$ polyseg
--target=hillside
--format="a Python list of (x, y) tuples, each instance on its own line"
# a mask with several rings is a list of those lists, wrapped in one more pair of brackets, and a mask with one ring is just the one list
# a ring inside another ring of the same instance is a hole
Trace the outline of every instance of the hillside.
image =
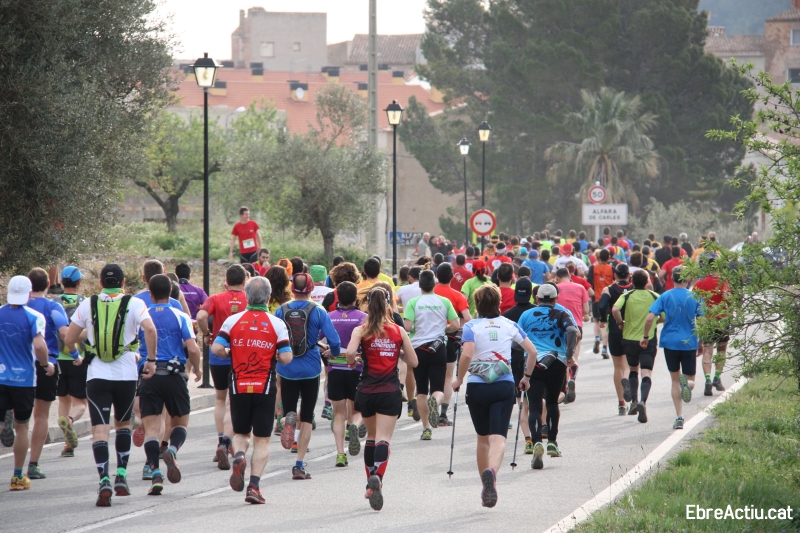
[(768, 18), (791, 8), (792, 0), (700, 0), (699, 9), (710, 12), (709, 25), (714, 26), (725, 26), (727, 34), (764, 34), (764, 20)]

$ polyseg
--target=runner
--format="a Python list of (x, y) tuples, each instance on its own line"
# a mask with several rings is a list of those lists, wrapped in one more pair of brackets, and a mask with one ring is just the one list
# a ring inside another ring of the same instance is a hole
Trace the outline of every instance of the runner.
[[(447, 414), (453, 391), (452, 384), (458, 358), (461, 351), (461, 344), (462, 328), (455, 332), (447, 334), (447, 367), (444, 385), (445, 389), (440, 411), (439, 426), (452, 426)], [(452, 287), (453, 269), (449, 263), (445, 263), (438, 269), (438, 282), (434, 289), (434, 293), (449, 300), (459, 317), (461, 326), (472, 320), (466, 298), (462, 293)]]
[(265, 276), (266, 272), (269, 270), (270, 266), (269, 262), (270, 258), (270, 251), (266, 248), (262, 248), (258, 250), (257, 256), (257, 260), (251, 264), (259, 276)]
[(175, 269), (175, 273), (178, 277), (180, 290), (184, 296), (189, 310), (189, 314), (194, 322), (197, 316), (198, 311), (203, 304), (207, 300), (208, 296), (203, 289), (195, 285), (190, 282), (191, 274), (191, 267), (185, 263), (179, 263)]
[(248, 208), (243, 206), (239, 211), (240, 220), (234, 225), (231, 233), (232, 237), (230, 242), (229, 261), (233, 261), (233, 251), (238, 239), (239, 258), (241, 263), (251, 263), (257, 261), (257, 257), (253, 257), (258, 250), (262, 248), (262, 238), (259, 226), (256, 222), (250, 219), (250, 212)]
[(482, 484), (481, 500), (484, 507), (495, 507), (498, 498), (496, 483), (497, 474), (503, 459), (509, 423), (515, 400), (514, 378), (510, 365), (512, 345), (519, 345), (527, 354), (529, 359), (535, 360), (537, 355), (536, 349), (519, 326), (514, 322), (500, 315), (501, 294), (495, 286), (483, 286), (476, 291), (475, 295), (478, 317), (464, 325), (463, 350), (457, 377), (452, 386), (455, 391), (459, 390), (468, 371), (469, 373), (465, 398), (477, 436), (477, 462)]
[(443, 399), (444, 384), (447, 367), (446, 333), (456, 332), (460, 326), (458, 315), (449, 300), (434, 293), (435, 279), (433, 272), (427, 270), (420, 273), (420, 282), (421, 296), (412, 299), (404, 311), (404, 322), (419, 362), (413, 371), (416, 383), (416, 406), (423, 423), (423, 431), (420, 440), (431, 440), (433, 428), (438, 427), (439, 415), (439, 404)]
[(325, 296), (334, 291), (324, 285), (327, 278), (327, 269), (322, 265), (313, 265), (308, 269), (314, 283), (314, 287), (310, 299), (320, 306), (324, 300)]
[(625, 403), (632, 401), (629, 379), (628, 377), (630, 370), (624, 357), (625, 351), (622, 342), (622, 332), (617, 325), (616, 321), (610, 320), (612, 308), (620, 296), (627, 291), (633, 288), (630, 278), (628, 264), (620, 263), (614, 269), (615, 283), (604, 289), (598, 306), (601, 317), (601, 327), (605, 329), (607, 323), (609, 349), (614, 367), (613, 380), (618, 399), (618, 415), (622, 416), (626, 414), (626, 408)]
[(533, 469), (543, 469), (542, 457), (545, 450), (542, 444), (542, 397), (544, 396), (549, 420), (547, 454), (552, 457), (561, 457), (562, 455), (557, 443), (558, 427), (560, 416), (558, 398), (564, 384), (567, 366), (573, 359), (579, 333), (577, 327), (567, 311), (563, 311), (554, 308), (558, 299), (558, 290), (554, 285), (545, 284), (538, 287), (537, 306), (523, 313), (518, 324), (536, 348), (536, 357), (528, 357), (523, 377), (520, 382), (520, 388), (528, 393), (529, 419), (534, 444), (532, 464)]
[[(730, 334), (728, 330), (723, 324), (727, 317), (727, 298), (731, 291), (730, 286), (715, 274), (712, 273), (694, 284), (693, 289), (705, 303), (708, 320), (715, 324), (715, 328), (701, 340), (701, 347), (703, 351), (703, 357), (702, 362), (705, 379), (704, 396), (712, 396), (712, 387), (721, 392), (726, 391), (721, 381), (721, 376), (726, 360), (726, 355)], [(712, 362), (716, 368), (712, 382), (711, 375)], [(718, 353), (714, 358), (714, 351), (715, 346)], [(702, 260), (708, 260), (705, 256)]]
[[(68, 346), (77, 343), (85, 329), (87, 334), (87, 356), (83, 363), (88, 365), (87, 376), (87, 398), (89, 402), (92, 427), (93, 453), (100, 481), (96, 506), (111, 506), (112, 487), (109, 476), (109, 428), (112, 404), (114, 409), (117, 469), (113, 490), (117, 496), (126, 496), (130, 494), (126, 478), (126, 471), (131, 445), (130, 419), (136, 393), (137, 379), (136, 351), (139, 346), (138, 329), (144, 330), (146, 347), (150, 353), (157, 353), (157, 332), (144, 301), (123, 294), (125, 278), (122, 268), (115, 264), (105, 264), (100, 273), (101, 294), (83, 301), (73, 315), (65, 340)], [(110, 327), (111, 320), (115, 322), (114, 327)]]
[(381, 275), (380, 266), (380, 261), (373, 256), (365, 261), (362, 272), (364, 276), (363, 281), (357, 285), (358, 288), (369, 287), (381, 280), (379, 276)]
[[(628, 410), (629, 415), (638, 414), (638, 422), (647, 423), (646, 404), (652, 384), (652, 373), (657, 350), (656, 328), (652, 328), (645, 348), (641, 347), (640, 342), (644, 337), (644, 325), (651, 306), (660, 296), (647, 288), (650, 279), (646, 272), (640, 269), (631, 276), (633, 285), (633, 289), (626, 292), (620, 296), (614, 304), (612, 310), (613, 317), (617, 325), (622, 332), (622, 342), (629, 370), (628, 378), (631, 397), (631, 404)], [(639, 396), (639, 374), (641, 374), (641, 396)]]
[(573, 255), (573, 246), (568, 243), (560, 247), (560, 254), (553, 264), (554, 269), (566, 268), (567, 264), (570, 262), (576, 263), (576, 270), (578, 270), (584, 274), (588, 274), (588, 268), (582, 260), (576, 259)]
[[(333, 405), (333, 430), (337, 454), (335, 466), (340, 467), (348, 466), (347, 456), (344, 452), (345, 430), (349, 433), (349, 451), (352, 456), (358, 455), (361, 447), (358, 437), (358, 420), (360, 416), (355, 411), (353, 404), (363, 365), (357, 363), (355, 367), (349, 366), (345, 355), (340, 352), (339, 356), (328, 360), (327, 394)], [(342, 346), (349, 343), (353, 330), (361, 324), (367, 316), (356, 307), (358, 290), (353, 283), (346, 281), (338, 284), (336, 288), (338, 303), (337, 309), (329, 313), (330, 320), (337, 332)], [(330, 353), (327, 349), (325, 355)]]
[(397, 289), (396, 293), (402, 307), (405, 308), (412, 299), (421, 295), (421, 291), (419, 287), (419, 277), (421, 270), (421, 268), (417, 266), (409, 268), (408, 275), (408, 284)]
[(292, 356), (287, 330), (284, 323), (267, 312), (267, 303), (270, 298), (270, 285), (268, 280), (256, 277), (245, 285), (245, 295), (248, 302), (246, 309), (227, 318), (220, 328), (212, 346), (212, 351), (218, 358), (231, 358), (232, 368), (230, 395), (231, 414), (234, 433), (233, 441), (234, 459), (229, 485), (236, 492), (244, 491), (247, 462), (246, 457), (252, 433), (253, 439), (253, 451), (251, 457), (251, 468), (245, 501), (254, 504), (264, 504), (265, 500), (260, 490), (260, 480), (269, 459), (272, 424), (275, 415), (276, 399), (276, 362), (290, 364)]
[(501, 299), (501, 303), (500, 310), (502, 314), (515, 305), (515, 301), (514, 298), (515, 294), (513, 286), (514, 280), (514, 270), (512, 265), (508, 263), (504, 263), (496, 270)]
[[(348, 281), (356, 285), (361, 282), (361, 278), (357, 268), (353, 263), (346, 262), (342, 262), (331, 270), (330, 275), (334, 288), (344, 281)], [(335, 290), (324, 297), (322, 304), (323, 308), (328, 312), (335, 311), (338, 302)]]
[[(73, 427), (74, 422), (80, 419), (85, 413), (87, 408), (86, 387), (87, 365), (82, 364), (86, 345), (82, 342), (78, 344), (79, 355), (74, 359), (60, 338), (58, 359), (59, 371), (59, 378), (57, 394), (58, 398), (58, 424), (64, 436), (65, 445), (61, 453), (61, 457), (74, 457), (74, 449), (78, 444), (78, 436)], [(85, 298), (79, 292), (83, 276), (77, 267), (71, 265), (64, 268), (62, 272), (62, 279), (63, 293), (58, 300), (64, 308), (66, 314), (69, 319)]]
[(592, 288), (594, 292), (594, 301), (592, 304), (592, 314), (593, 318), (595, 341), (594, 339), (593, 353), (598, 354), (602, 342), (602, 355), (603, 359), (608, 359), (608, 332), (603, 325), (606, 321), (604, 316), (600, 312), (599, 305), (604, 289), (614, 283), (613, 266), (609, 263), (610, 255), (609, 251), (605, 249), (601, 249), (597, 256), (597, 262), (590, 267), (588, 273), (588, 281), (592, 284)]
[(450, 283), (451, 288), (460, 292), (465, 282), (473, 277), (473, 274), (471, 268), (471, 261), (468, 267), (467, 258), (462, 254), (458, 254), (455, 259), (456, 265), (453, 271), (453, 278)]
[[(26, 306), (45, 317), (46, 325), (44, 335), (48, 350), (49, 360), (57, 370), (53, 375), (47, 375), (41, 365), (37, 369), (35, 399), (33, 413), (33, 426), (30, 445), (30, 460), (27, 473), (29, 479), (43, 479), (47, 477), (38, 464), (42, 449), (48, 434), (50, 408), (57, 395), (59, 378), (58, 367), (58, 359), (60, 352), (59, 339), (65, 337), (69, 323), (64, 309), (60, 304), (46, 298), (45, 293), (49, 286), (48, 274), (44, 269), (34, 268), (28, 275), (32, 288), (31, 296)], [(72, 344), (70, 357), (75, 361), (80, 355)]]
[(364, 324), (354, 329), (347, 346), (346, 355), (348, 366), (355, 367), (357, 363), (356, 358), (361, 350), (361, 379), (356, 394), (355, 407), (362, 415), (367, 428), (367, 440), (365, 444), (364, 456), (367, 485), (365, 496), (373, 510), (382, 510), (383, 503), (382, 484), (390, 455), (390, 441), (397, 421), (402, 411), (402, 396), (397, 370), (401, 347), (407, 364), (415, 368), (418, 362), (413, 346), (405, 330), (392, 323), (390, 316), (391, 295), (380, 287), (374, 287), (368, 294), (368, 318)]
[[(281, 435), (281, 443), (285, 450), (297, 450), (297, 459), (292, 471), (292, 480), (311, 480), (311, 475), (307, 472), (303, 461), (310, 441), (315, 406), (319, 393), (321, 366), (321, 354), (316, 342), (322, 334), (327, 340), (331, 357), (339, 357), (340, 347), (340, 339), (327, 313), (319, 306), (310, 301), (310, 294), (313, 289), (313, 280), (309, 274), (299, 273), (294, 276), (291, 284), (294, 300), (279, 307), (274, 315), (286, 322), (291, 346), (294, 358), (287, 364), (278, 363), (276, 370), (281, 379), (281, 398), (283, 409), (286, 414), (284, 425)], [(298, 400), (300, 403), (299, 422), (297, 411)], [(358, 438), (358, 435), (351, 435), (351, 439)]]
[[(289, 288), (290, 284), (290, 278), (289, 271), (284, 267), (280, 265), (275, 265), (269, 269), (265, 277), (270, 283), (272, 290), (268, 307), (270, 314), (274, 314), (278, 307), (292, 300), (292, 295)], [(287, 268), (292, 269), (291, 264)]]
[(495, 256), (489, 260), (487, 264), (489, 269), (490, 273), (494, 271), (499, 268), (501, 264), (507, 263), (511, 263), (512, 261), (506, 254), (506, 245), (502, 240), (495, 245)]
[(670, 248), (671, 252), (671, 259), (662, 264), (659, 273), (660, 280), (664, 285), (665, 291), (669, 291), (674, 287), (674, 283), (672, 273), (673, 269), (682, 265), (683, 263), (681, 256), (682, 249), (677, 246), (673, 246)]
[[(198, 312), (197, 323), (205, 344), (210, 346), (217, 336), (222, 325), (230, 316), (243, 312), (247, 304), (246, 296), (244, 292), (245, 274), (244, 268), (240, 265), (231, 265), (226, 272), (226, 291), (209, 297)], [(214, 460), (220, 470), (227, 470), (231, 467), (228, 456), (232, 443), (231, 437), (233, 429), (231, 423), (230, 412), (226, 405), (227, 394), (231, 369), (229, 358), (221, 358), (212, 352), (209, 354), (209, 369), (215, 390), (214, 420), (218, 436), (218, 442), (215, 453)], [(268, 274), (280, 269), (277, 267), (272, 267)], [(214, 320), (209, 328), (209, 318)]]
[(165, 409), (171, 419), (168, 449), (163, 452), (163, 459), (167, 469), (167, 479), (174, 484), (181, 482), (181, 474), (177, 462), (177, 453), (186, 440), (191, 404), (187, 383), (186, 367), (187, 353), (197, 382), (202, 378), (199, 350), (189, 316), (170, 305), (171, 282), (167, 276), (160, 274), (151, 277), (149, 284), (150, 300), (149, 313), (158, 335), (157, 351), (149, 350), (142, 373), (142, 383), (139, 391), (141, 416), (145, 431), (144, 448), (152, 474), (152, 484), (148, 495), (160, 495), (163, 489), (163, 478), (159, 463), (161, 452), (159, 440), (161, 429), (161, 416)]
[(15, 276), (8, 282), (7, 304), (0, 307), (0, 329), (10, 334), (0, 335), (0, 421), (4, 431), (11, 430), (4, 425), (9, 423), (8, 413), (13, 412), (13, 421), (16, 437), (13, 442), (4, 441), (4, 445), (13, 444), (14, 466), (10, 487), (11, 491), (28, 490), (31, 484), (29, 477), (22, 473), (29, 444), (29, 422), (34, 409), (37, 380), (40, 368), (47, 377), (56, 377), (56, 369), (48, 356), (49, 351), (45, 338), (46, 319), (43, 315), (27, 306), (32, 290), (31, 280), (24, 276)]
[(491, 283), (490, 279), (486, 277), (486, 265), (484, 261), (480, 260), (473, 260), (473, 271), (474, 277), (467, 280), (461, 288), (461, 292), (467, 297), (470, 312), (473, 316), (476, 310), (473, 295), (474, 293), (480, 286)]
[(528, 259), (524, 261), (522, 266), (528, 267), (531, 272), (530, 277), (532, 282), (536, 285), (540, 285), (547, 281), (549, 276), (549, 267), (543, 262), (539, 260), (539, 252), (535, 249), (528, 252)]
[(681, 400), (688, 404), (691, 400), (696, 370), (696, 355), (698, 340), (695, 329), (696, 319), (702, 315), (702, 307), (687, 288), (689, 281), (688, 276), (683, 275), (684, 267), (676, 267), (672, 272), (674, 288), (665, 292), (652, 304), (644, 326), (644, 333), (640, 345), (645, 349), (649, 341), (649, 335), (654, 319), (664, 313), (664, 322), (659, 345), (663, 348), (666, 362), (672, 381), (672, 398), (676, 413), (676, 420), (672, 429), (683, 429), (684, 422)]
[[(571, 277), (567, 268), (559, 268), (556, 273), (559, 296), (558, 300), (561, 305), (569, 311), (573, 318), (579, 331), (579, 343), (582, 336), (584, 320), (589, 320), (589, 305), (590, 299), (587, 289), (582, 285), (571, 281)], [(576, 393), (576, 379), (579, 366), (578, 365), (579, 351), (574, 356), (573, 361), (568, 364), (568, 372), (567, 391), (564, 403), (571, 403), (575, 401)]]

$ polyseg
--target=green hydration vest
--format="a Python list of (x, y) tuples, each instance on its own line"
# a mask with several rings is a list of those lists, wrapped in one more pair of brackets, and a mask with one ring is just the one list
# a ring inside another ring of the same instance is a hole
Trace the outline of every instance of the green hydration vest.
[(125, 346), (121, 346), (128, 306), (131, 296), (126, 295), (119, 299), (108, 301), (100, 301), (96, 294), (91, 299), (91, 314), (94, 331), (94, 343), (87, 347), (87, 351), (92, 353), (104, 362), (113, 362), (126, 352), (137, 351), (139, 347), (138, 337), (133, 341)]

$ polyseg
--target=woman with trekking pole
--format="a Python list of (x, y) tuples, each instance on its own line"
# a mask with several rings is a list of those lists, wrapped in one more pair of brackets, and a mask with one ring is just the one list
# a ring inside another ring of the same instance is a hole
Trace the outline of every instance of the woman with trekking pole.
[(512, 343), (517, 343), (531, 357), (536, 360), (536, 349), (519, 326), (512, 321), (500, 316), (501, 295), (499, 289), (491, 284), (479, 288), (474, 295), (476, 306), (477, 318), (465, 324), (462, 339), (462, 350), (457, 377), (453, 384), (453, 390), (458, 392), (468, 372), (466, 400), (477, 436), (477, 464), (483, 487), (481, 495), (482, 505), (486, 507), (494, 507), (497, 501), (496, 476), (503, 459), (509, 423), (515, 401), (514, 380), (510, 365)]

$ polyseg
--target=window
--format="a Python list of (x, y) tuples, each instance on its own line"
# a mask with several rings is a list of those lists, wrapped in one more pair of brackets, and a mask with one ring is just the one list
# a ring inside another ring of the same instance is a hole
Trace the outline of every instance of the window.
[(790, 39), (790, 44), (793, 46), (800, 46), (800, 29), (793, 29), (791, 30)]
[(788, 69), (788, 79), (790, 83), (795, 84), (800, 84), (800, 68), (790, 68), (792, 69)]
[(274, 42), (260, 42), (260, 56), (270, 58), (275, 57), (275, 49)]
[(292, 46), (292, 50), (295, 52), (300, 52), (301, 50), (301, 43), (299, 42), (294, 42)]

